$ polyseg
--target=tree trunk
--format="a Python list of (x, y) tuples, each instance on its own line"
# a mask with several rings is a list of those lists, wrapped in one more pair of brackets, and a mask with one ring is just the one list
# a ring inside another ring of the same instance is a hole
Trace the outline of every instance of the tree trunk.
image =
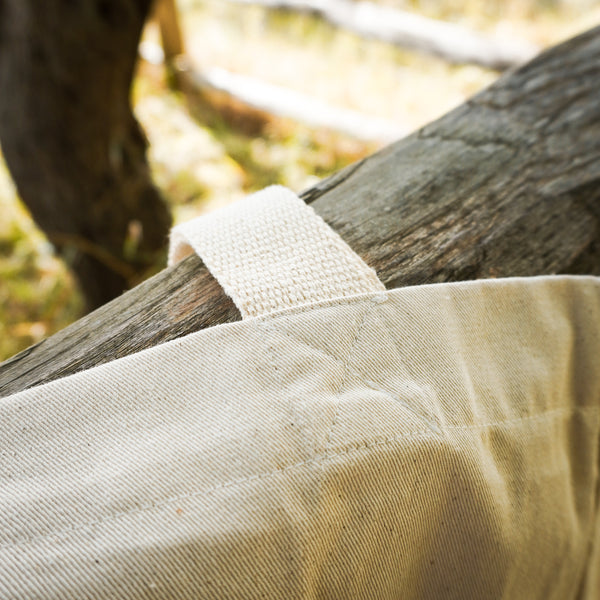
[(145, 155), (147, 141), (132, 113), (129, 96), (139, 37), (152, 0), (0, 0), (0, 140), (5, 158), (21, 197), (30, 210), (35, 221), (72, 266), (91, 309), (100, 306), (140, 280), (148, 269), (155, 264), (163, 251), (170, 223), (169, 211), (152, 183)]
[[(374, 268), (387, 288), (429, 283), (485, 278), (563, 273), (600, 275), (600, 39), (600, 27), (547, 51), (520, 69), (509, 74), (449, 114), (400, 141), (328, 178), (301, 196)], [(239, 319), (239, 312), (194, 254), (55, 335), (0, 365), (0, 395), (8, 394), (103, 363), (210, 326)]]

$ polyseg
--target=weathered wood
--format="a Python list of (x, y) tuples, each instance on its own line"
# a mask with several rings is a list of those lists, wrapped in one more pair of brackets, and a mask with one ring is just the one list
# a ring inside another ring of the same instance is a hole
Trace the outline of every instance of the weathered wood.
[[(548, 51), (517, 71), (512, 72), (444, 117), (391, 146), (325, 180), (303, 194), (304, 199), (374, 268), (388, 288), (435, 282), (510, 276), (527, 276), (551, 273), (588, 273), (600, 275), (600, 101), (600, 27)], [(118, 358), (209, 326), (239, 319), (239, 313), (194, 255), (149, 280), (57, 334), (0, 365), (0, 394), (7, 394)]]
[(534, 45), (523, 41), (490, 39), (465, 27), (366, 1), (336, 0), (228, 0), (240, 4), (253, 4), (273, 9), (288, 10), (314, 14), (334, 25), (352, 32), (367, 39), (374, 39), (392, 44), (396, 46), (434, 55), (453, 63), (470, 63), (498, 70), (502, 70), (521, 64), (535, 55), (540, 50)]

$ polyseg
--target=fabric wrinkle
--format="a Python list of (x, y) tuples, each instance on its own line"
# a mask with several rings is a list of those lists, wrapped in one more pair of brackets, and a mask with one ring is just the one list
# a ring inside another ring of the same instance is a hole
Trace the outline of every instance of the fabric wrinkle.
[(596, 600), (600, 586), (599, 446), (600, 436), (600, 278), (582, 276), (547, 276), (433, 284), (386, 290), (370, 268), (300, 200), (279, 188), (250, 198), (239, 214), (229, 211), (174, 229), (172, 251), (176, 261), (197, 247), (244, 315), (241, 322), (216, 326), (0, 400), (0, 597), (19, 599), (120, 598), (131, 600), (183, 598), (296, 599), (354, 598), (360, 600), (504, 598)]

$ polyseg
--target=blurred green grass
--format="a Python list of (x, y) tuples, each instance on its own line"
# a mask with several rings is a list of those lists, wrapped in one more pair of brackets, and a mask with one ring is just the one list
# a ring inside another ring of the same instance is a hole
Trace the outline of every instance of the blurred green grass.
[(15, 191), (4, 164), (0, 164), (0, 239), (0, 358), (5, 358), (45, 337), (67, 325), (77, 317), (82, 309), (81, 297), (66, 266), (54, 256), (52, 248), (33, 223), (28, 213), (16, 196)]
[[(223, 1), (179, 0), (188, 51), (200, 67), (218, 66), (302, 91), (334, 104), (392, 120), (413, 129), (439, 116), (494, 80), (498, 74), (477, 67), (449, 65), (443, 61), (357, 38), (308, 15), (297, 16), (250, 7), (241, 8)], [(312, 129), (280, 118), (256, 123), (241, 114), (237, 118), (209, 110), (200, 102), (187, 103), (181, 94), (168, 88), (163, 67), (141, 62), (134, 85), (133, 96), (137, 114), (150, 140), (149, 159), (154, 177), (179, 222), (273, 183), (284, 184), (298, 191), (377, 149), (378, 144), (362, 142), (331, 131)], [(76, 285), (64, 263), (54, 256), (52, 247), (34, 224), (18, 197), (0, 157), (0, 361), (62, 328), (80, 316), (83, 304)], [(469, 26), (491, 34), (500, 33), (547, 46), (600, 22), (600, 7), (586, 0), (379, 0), (385, 4)], [(148, 40), (157, 39), (157, 31), (151, 25), (144, 34)]]

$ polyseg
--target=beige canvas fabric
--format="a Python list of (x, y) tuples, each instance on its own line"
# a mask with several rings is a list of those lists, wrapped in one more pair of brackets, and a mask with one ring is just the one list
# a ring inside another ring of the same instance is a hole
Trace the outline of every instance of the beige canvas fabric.
[(439, 284), (334, 297), (212, 328), (0, 400), (0, 597), (29, 599), (364, 598), (374, 599), (501, 598), (546, 599), (599, 598), (600, 581), (599, 453), (600, 414), (600, 279), (559, 276)]

